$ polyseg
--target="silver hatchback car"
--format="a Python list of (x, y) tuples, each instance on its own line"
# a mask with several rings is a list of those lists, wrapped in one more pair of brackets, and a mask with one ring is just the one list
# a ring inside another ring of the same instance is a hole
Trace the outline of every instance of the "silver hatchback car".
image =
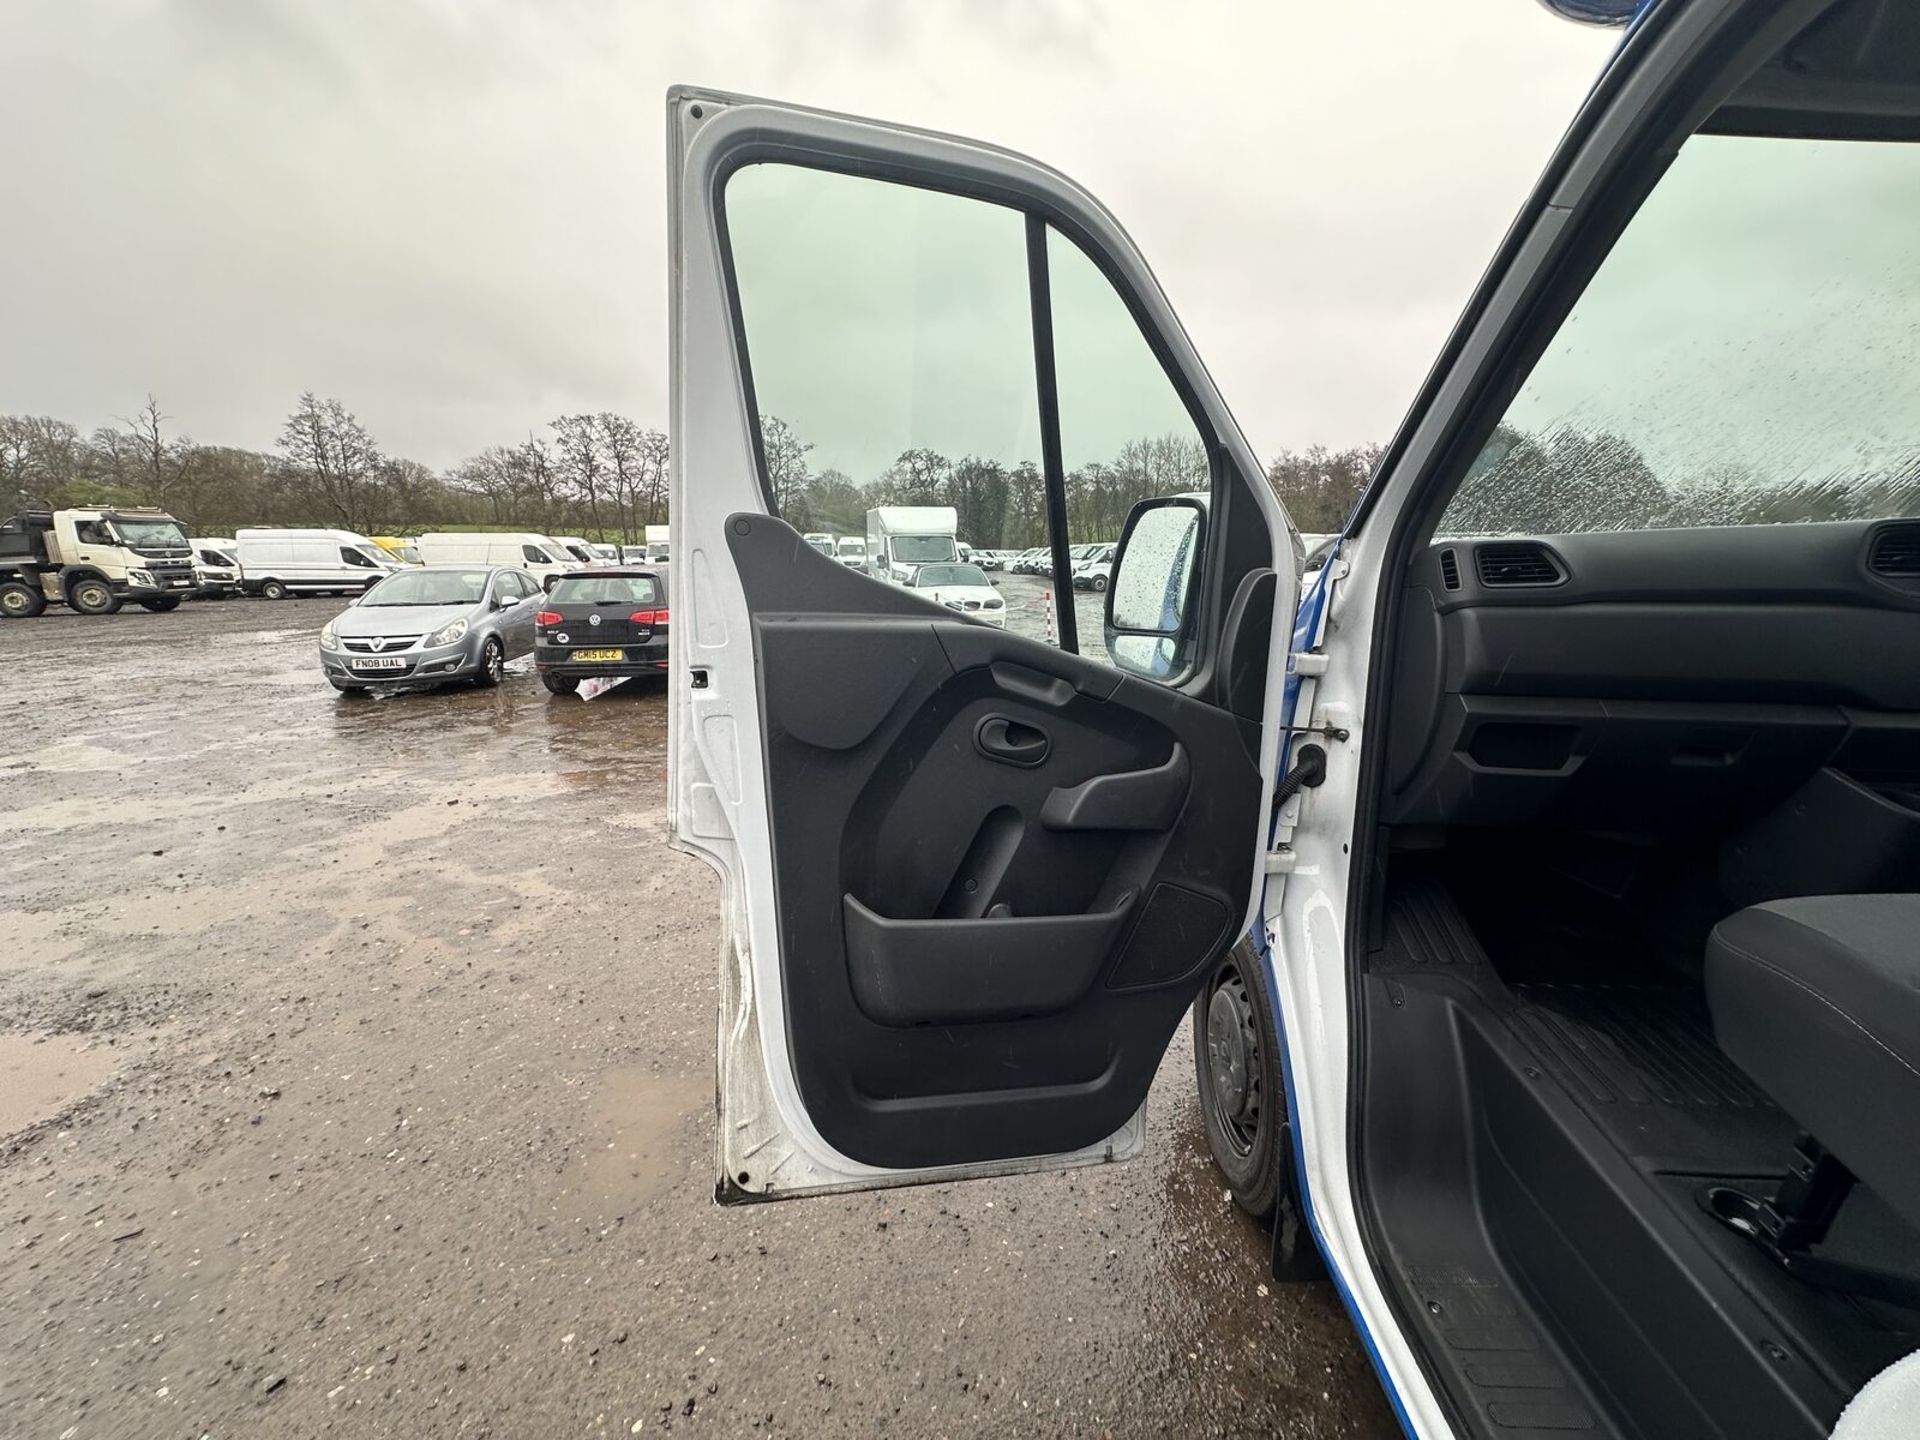
[(465, 681), (486, 687), (500, 683), (506, 660), (532, 651), (537, 601), (544, 592), (531, 574), (515, 568), (450, 564), (408, 568), (385, 578), (320, 630), (319, 658), (327, 680), (341, 693), (362, 694), (374, 689)]

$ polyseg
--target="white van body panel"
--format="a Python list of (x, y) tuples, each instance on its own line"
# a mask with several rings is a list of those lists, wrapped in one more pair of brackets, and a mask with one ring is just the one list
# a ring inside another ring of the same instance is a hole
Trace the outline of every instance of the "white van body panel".
[(421, 535), (417, 543), (424, 562), (502, 566), (522, 569), (543, 581), (582, 567), (557, 539), (531, 532), (435, 532)]
[(399, 568), (401, 564), (365, 535), (337, 529), (261, 528), (237, 530), (235, 538), (236, 556), (250, 589), (275, 580), (292, 592), (361, 591)]

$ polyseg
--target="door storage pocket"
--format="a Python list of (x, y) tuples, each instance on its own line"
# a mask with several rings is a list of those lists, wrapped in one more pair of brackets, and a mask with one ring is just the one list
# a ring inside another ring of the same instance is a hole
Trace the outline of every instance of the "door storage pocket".
[(893, 919), (879, 915), (849, 893), (842, 898), (851, 988), (862, 1011), (879, 1023), (900, 1026), (1006, 1020), (1061, 1011), (1086, 994), (1100, 977), (1122, 933), (1136, 897), (1129, 890), (1108, 910), (1087, 915), (989, 916), (976, 919)]

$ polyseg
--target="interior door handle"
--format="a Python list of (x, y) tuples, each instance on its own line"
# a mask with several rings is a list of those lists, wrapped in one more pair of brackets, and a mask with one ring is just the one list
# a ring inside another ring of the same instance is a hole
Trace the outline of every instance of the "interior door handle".
[(1044, 761), (1050, 752), (1051, 742), (1045, 731), (1035, 726), (1004, 715), (995, 714), (985, 717), (975, 729), (974, 740), (976, 748), (982, 755), (997, 761), (1022, 767), (1034, 767)]
[(1152, 769), (1096, 776), (1076, 786), (1053, 788), (1040, 811), (1040, 824), (1048, 830), (1168, 830), (1178, 818), (1189, 791), (1190, 765), (1183, 747), (1176, 743), (1166, 763)]

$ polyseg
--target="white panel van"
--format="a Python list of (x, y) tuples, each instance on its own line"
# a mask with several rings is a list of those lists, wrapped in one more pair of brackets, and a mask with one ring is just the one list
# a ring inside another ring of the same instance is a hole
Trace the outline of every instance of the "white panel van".
[(262, 528), (237, 530), (235, 539), (244, 592), (280, 600), (293, 594), (360, 593), (401, 567), (398, 561), (366, 536), (337, 529)]
[(534, 533), (488, 532), (438, 532), (421, 535), (416, 543), (426, 564), (443, 563), (512, 566), (523, 569), (543, 581), (582, 567), (565, 546), (555, 538)]

